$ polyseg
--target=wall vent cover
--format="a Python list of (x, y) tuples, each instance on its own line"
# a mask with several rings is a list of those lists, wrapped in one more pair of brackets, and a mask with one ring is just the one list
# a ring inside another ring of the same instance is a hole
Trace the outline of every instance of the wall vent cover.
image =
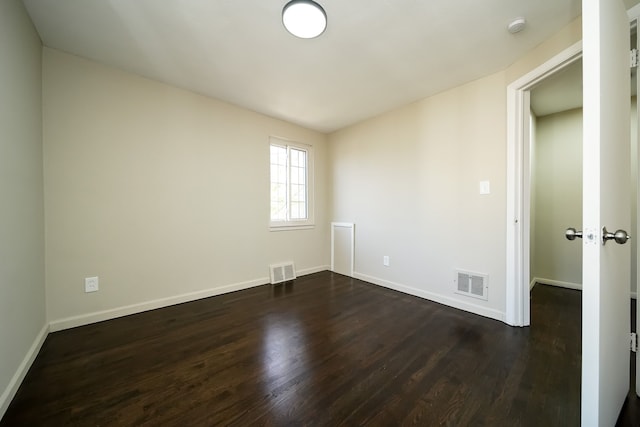
[(287, 263), (274, 264), (270, 265), (270, 274), (271, 284), (275, 284), (284, 282), (292, 280), (296, 278), (295, 268), (293, 262), (285, 262)]
[(488, 275), (486, 274), (476, 273), (467, 271), (457, 270), (456, 269), (454, 279), (455, 289), (455, 293), (464, 295), (484, 300), (488, 300)]

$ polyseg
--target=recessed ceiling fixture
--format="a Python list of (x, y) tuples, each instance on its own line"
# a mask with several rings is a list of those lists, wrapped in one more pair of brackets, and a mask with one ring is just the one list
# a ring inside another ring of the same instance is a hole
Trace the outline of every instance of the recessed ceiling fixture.
[(525, 18), (520, 17), (513, 20), (508, 26), (508, 30), (511, 34), (515, 34), (522, 31), (525, 28), (526, 22)]
[(324, 9), (318, 4), (311, 0), (292, 0), (285, 5), (282, 14), (283, 24), (288, 31), (295, 36), (306, 39), (314, 38), (320, 35), (325, 31), (327, 24), (327, 18)]

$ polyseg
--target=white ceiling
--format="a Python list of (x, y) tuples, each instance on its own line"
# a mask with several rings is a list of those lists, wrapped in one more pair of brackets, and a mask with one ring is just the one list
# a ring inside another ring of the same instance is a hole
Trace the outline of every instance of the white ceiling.
[[(330, 132), (444, 90), (503, 69), (562, 28), (581, 13), (581, 0), (316, 0), (326, 9), (329, 26), (323, 36), (310, 40), (297, 39), (286, 32), (281, 23), (281, 12), (286, 0), (25, 0), (25, 5), (45, 45), (174, 85), (319, 131)], [(526, 17), (528, 24), (524, 32), (512, 36), (506, 29), (509, 22), (520, 15)], [(624, 0), (628, 4), (639, 0)]]

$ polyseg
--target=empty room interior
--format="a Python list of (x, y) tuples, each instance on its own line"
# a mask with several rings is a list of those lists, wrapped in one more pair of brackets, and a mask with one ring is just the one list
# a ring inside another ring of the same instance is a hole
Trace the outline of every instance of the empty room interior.
[[(0, 17), (0, 425), (606, 425), (612, 419), (629, 426), (640, 423), (640, 398), (636, 395), (635, 354), (626, 347), (628, 390), (619, 418), (597, 397), (595, 419), (585, 406), (584, 360), (585, 315), (582, 240), (565, 238), (566, 228), (582, 229), (583, 126), (582, 68), (592, 64), (586, 56), (530, 87), (531, 112), (526, 125), (531, 145), (521, 145), (522, 183), (512, 169), (509, 87), (572, 49), (582, 49), (586, 0), (456, 2), (400, 0), (154, 1), (1, 0)], [(628, 211), (630, 242), (612, 234), (605, 250), (626, 250), (625, 303), (613, 308), (626, 313), (627, 332), (635, 331), (637, 282), (638, 153), (636, 92), (630, 92), (630, 187), (618, 208)], [(318, 34), (292, 34), (287, 18), (296, 7), (318, 7), (322, 13)], [(640, 14), (637, 0), (616, 0), (630, 22)], [(526, 260), (512, 270), (510, 241), (518, 241)], [(527, 210), (515, 220), (509, 216), (514, 196)], [(515, 222), (526, 237), (509, 239)], [(514, 285), (513, 271), (521, 272), (522, 286)]]

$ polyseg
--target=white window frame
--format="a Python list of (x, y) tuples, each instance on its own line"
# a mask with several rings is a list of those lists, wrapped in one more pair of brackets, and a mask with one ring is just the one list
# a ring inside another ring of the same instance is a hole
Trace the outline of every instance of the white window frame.
[[(291, 219), (275, 221), (271, 220), (271, 171), (269, 168), (269, 227), (271, 231), (278, 231), (302, 229), (307, 229), (315, 227), (314, 218), (314, 161), (313, 146), (278, 137), (272, 136), (269, 139), (269, 154), (273, 145), (287, 147), (287, 152), (291, 148), (305, 151), (307, 153), (306, 157), (307, 161), (306, 170), (306, 200), (307, 204), (306, 209), (307, 215), (307, 219), (303, 220), (291, 220)], [(287, 174), (291, 173), (289, 164), (287, 167)], [(289, 185), (286, 192), (291, 190)]]

